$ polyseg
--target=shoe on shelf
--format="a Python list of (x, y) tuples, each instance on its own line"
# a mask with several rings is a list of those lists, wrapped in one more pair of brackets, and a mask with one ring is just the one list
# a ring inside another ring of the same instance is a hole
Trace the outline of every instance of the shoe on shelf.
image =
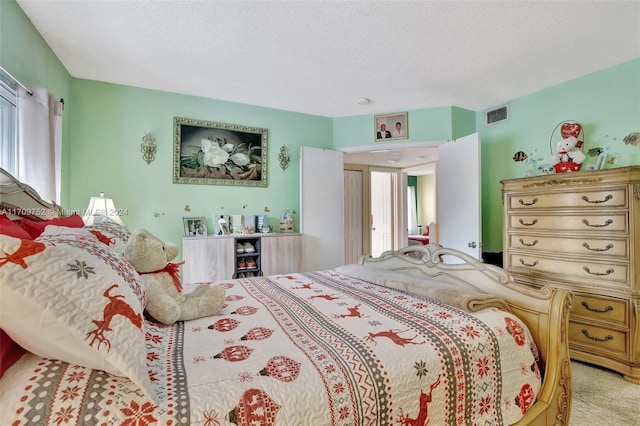
[(244, 259), (242, 258), (240, 259), (238, 259), (237, 265), (237, 269), (239, 270), (243, 269), (247, 269), (247, 267)]
[(236, 246), (236, 252), (239, 254), (241, 254), (245, 252), (245, 250), (242, 244), (241, 243), (237, 243)]
[(247, 278), (252, 277), (254, 277), (255, 276), (253, 272), (247, 272), (246, 275)]
[(247, 253), (253, 253), (255, 252), (255, 248), (254, 247), (251, 243), (247, 242), (245, 242), (243, 246), (244, 252)]
[(252, 258), (247, 258), (246, 261), (246, 268), (249, 269), (253, 269), (257, 268), (257, 265), (254, 259)]
[(239, 273), (237, 276), (237, 278), (245, 278), (245, 274), (243, 273)]

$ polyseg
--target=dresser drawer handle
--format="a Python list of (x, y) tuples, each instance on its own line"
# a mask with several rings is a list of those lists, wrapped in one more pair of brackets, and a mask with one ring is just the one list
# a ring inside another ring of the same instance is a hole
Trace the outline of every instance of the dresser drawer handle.
[(538, 240), (535, 240), (531, 243), (525, 243), (523, 239), (519, 239), (520, 243), (525, 246), (530, 247), (535, 246), (538, 242)]
[(590, 271), (589, 267), (585, 266), (582, 268), (588, 273), (592, 275), (599, 276), (605, 276), (614, 273), (614, 269), (612, 268), (607, 269), (607, 271), (603, 273), (593, 272)]
[(531, 264), (529, 264), (525, 263), (523, 259), (521, 257), (519, 260), (522, 265), (529, 267), (533, 267), (537, 265), (538, 263), (538, 261), (535, 261)]
[(596, 228), (601, 227), (605, 227), (613, 223), (614, 222), (613, 219), (607, 219), (604, 224), (590, 224), (588, 220), (583, 218), (582, 223), (590, 227), (594, 227)]
[(602, 200), (595, 200), (591, 201), (587, 196), (583, 196), (580, 198), (588, 203), (590, 203), (594, 204), (607, 202), (613, 198), (613, 195), (609, 194)]
[(583, 329), (581, 330), (584, 336), (592, 340), (602, 342), (613, 340), (615, 338), (611, 335), (608, 335), (603, 338), (594, 337), (590, 336), (587, 330)]
[(537, 224), (538, 220), (536, 219), (535, 218), (532, 222), (526, 223), (522, 220), (524, 219), (519, 219), (519, 223), (520, 223), (525, 226), (532, 226), (536, 224)]
[(613, 248), (615, 246), (612, 244), (606, 244), (608, 245), (604, 248), (591, 248), (588, 243), (587, 244), (586, 242), (581, 245), (590, 251), (601, 252), (607, 251)]
[(519, 203), (524, 206), (531, 206), (537, 203), (538, 199), (536, 198), (535, 198), (529, 203), (525, 202), (521, 199), (519, 199)]
[(614, 308), (611, 306), (610, 305), (608, 306), (604, 309), (603, 310), (595, 308), (590, 308), (587, 302), (583, 301), (581, 304), (584, 308), (592, 312), (599, 313), (604, 313), (612, 311)]

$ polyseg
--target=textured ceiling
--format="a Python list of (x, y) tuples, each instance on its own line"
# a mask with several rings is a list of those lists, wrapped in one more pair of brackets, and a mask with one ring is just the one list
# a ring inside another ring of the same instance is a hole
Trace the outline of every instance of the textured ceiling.
[[(82, 78), (333, 117), (390, 112), (452, 105), (478, 111), (568, 80), (640, 57), (640, 2), (608, 1), (502, 1), (498, 2), (480, 1), (358, 1), (344, 2), (322, 1), (290, 2), (262, 1), (108, 1), (16, 0), (72, 76)], [(356, 101), (365, 96), (373, 101), (368, 105), (359, 105)]]

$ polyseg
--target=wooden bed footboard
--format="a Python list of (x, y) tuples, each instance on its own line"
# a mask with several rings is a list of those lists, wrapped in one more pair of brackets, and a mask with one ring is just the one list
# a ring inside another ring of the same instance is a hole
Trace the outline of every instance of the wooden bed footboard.
[(508, 273), (502, 269), (482, 262), (464, 253), (434, 244), (423, 246), (411, 246), (395, 251), (387, 251), (377, 258), (364, 256), (360, 263), (386, 269), (404, 272), (411, 275), (424, 276), (448, 282), (469, 285), (485, 293), (500, 297), (508, 303), (512, 311), (516, 315), (526, 324), (538, 346), (544, 369), (543, 383), (536, 402), (516, 425), (520, 426), (529, 425), (568, 425), (571, 411), (572, 393), (571, 367), (568, 340), (568, 319), (573, 300), (573, 293), (548, 287), (537, 289), (516, 284)]

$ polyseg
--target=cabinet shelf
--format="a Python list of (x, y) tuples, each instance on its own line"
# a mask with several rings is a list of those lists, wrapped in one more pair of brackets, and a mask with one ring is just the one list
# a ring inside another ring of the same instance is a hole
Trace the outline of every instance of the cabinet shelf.
[[(253, 273), (256, 275), (261, 275), (261, 257), (260, 253), (261, 249), (261, 237), (258, 236), (254, 237), (248, 237), (243, 235), (234, 236), (234, 246), (244, 246), (248, 244), (252, 246), (255, 251), (247, 253), (245, 252), (241, 253), (235, 252), (234, 272), (233, 277), (238, 277), (239, 274)], [(250, 259), (255, 263), (256, 267), (251, 267), (239, 268), (239, 262), (244, 263), (245, 259)]]
[(239, 258), (244, 258), (260, 256), (260, 254), (259, 252), (256, 252), (252, 253), (236, 253), (236, 257)]

